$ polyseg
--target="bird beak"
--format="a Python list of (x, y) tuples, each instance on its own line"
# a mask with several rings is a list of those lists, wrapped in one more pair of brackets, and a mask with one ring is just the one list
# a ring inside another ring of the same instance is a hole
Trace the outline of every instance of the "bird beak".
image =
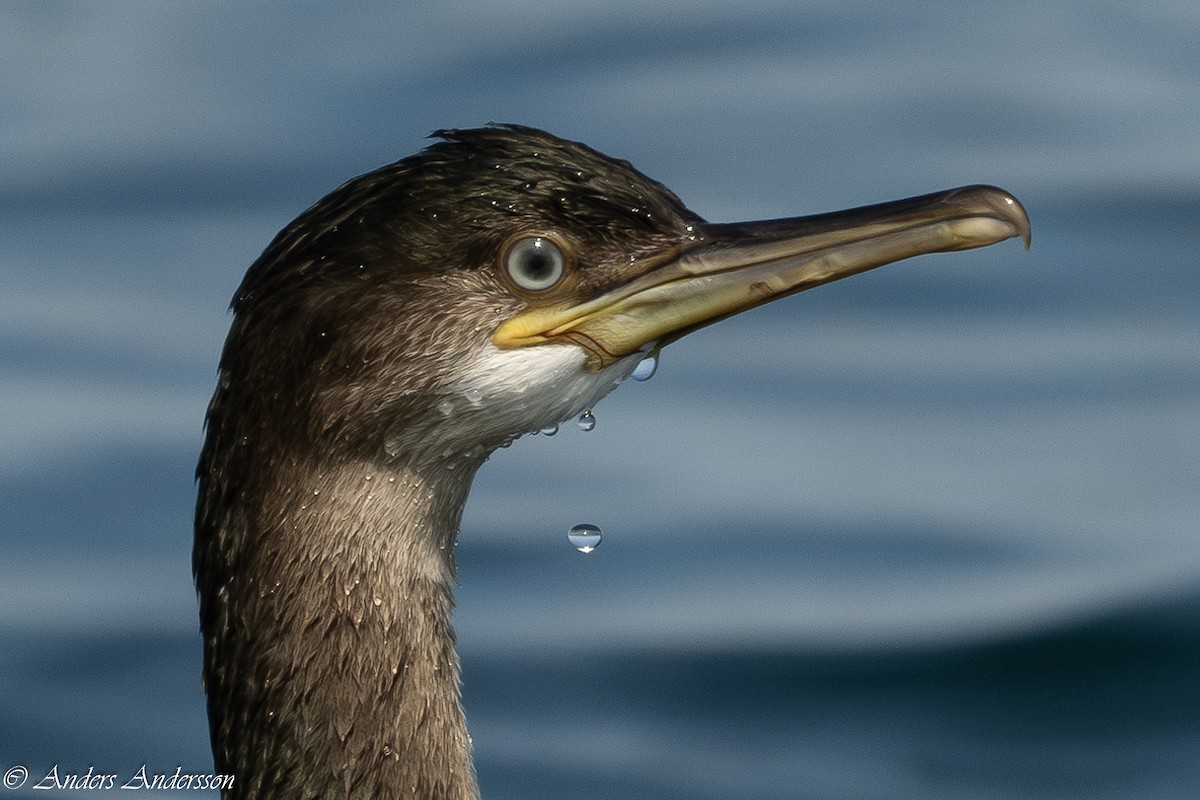
[(815, 216), (746, 223), (694, 225), (678, 248), (665, 257), (666, 262), (601, 295), (578, 304), (562, 304), (531, 308), (502, 323), (492, 337), (497, 348), (512, 348), (551, 342), (574, 342), (589, 352), (588, 368), (595, 371), (636, 352), (660, 347), (708, 324), (775, 299), (919, 254), (972, 249), (1019, 236), (1028, 250), (1031, 227), (1025, 210), (1013, 196), (993, 186), (969, 186), (918, 197)]

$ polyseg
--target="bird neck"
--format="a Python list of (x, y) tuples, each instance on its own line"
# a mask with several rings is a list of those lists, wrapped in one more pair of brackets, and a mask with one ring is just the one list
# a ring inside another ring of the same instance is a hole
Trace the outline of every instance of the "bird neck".
[(459, 461), (421, 469), (381, 469), (377, 464), (297, 465), (261, 482), (257, 496), (241, 492), (242, 506), (225, 515), (222, 526), (197, 544), (221, 550), (224, 575), (218, 576), (198, 558), (211, 725), (218, 770), (236, 775), (235, 797), (395, 797), (464, 800), (478, 796), (459, 690), (459, 670), (451, 624), (454, 541), (476, 464)]

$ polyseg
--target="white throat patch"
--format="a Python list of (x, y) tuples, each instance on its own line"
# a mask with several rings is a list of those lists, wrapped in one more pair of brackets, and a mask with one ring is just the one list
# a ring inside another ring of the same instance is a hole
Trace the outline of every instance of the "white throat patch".
[(593, 373), (586, 370), (586, 353), (574, 344), (548, 344), (502, 350), (489, 343), (471, 363), (457, 366), (458, 382), (444, 398), (438, 409), (448, 416), (464, 412), (473, 415), (482, 412), (479, 425), (502, 435), (514, 436), (559, 424), (589, 409), (632, 373), (644, 355), (638, 352)]

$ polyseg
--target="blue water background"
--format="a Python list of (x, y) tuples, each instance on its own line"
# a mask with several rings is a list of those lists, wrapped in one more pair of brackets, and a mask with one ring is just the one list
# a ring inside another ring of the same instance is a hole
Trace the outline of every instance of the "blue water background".
[[(979, 181), (1016, 193), (1032, 214), (1035, 243), (920, 259), (825, 287), (709, 328), (669, 348), (653, 381), (624, 387), (597, 407), (597, 430), (523, 439), (483, 468), (462, 528), (457, 626), (478, 769), (486, 798), (888, 798), (1200, 798), (1200, 58), (1200, 7), (1193, 2), (795, 3), (463, 3), (320, 5), (9, 3), (0, 8), (0, 752), (0, 769), (26, 765), (33, 778), (9, 797), (92, 796), (29, 789), (45, 772), (210, 770), (189, 555), (194, 463), (233, 287), (275, 230), (344, 179), (417, 150), (431, 129), (515, 120), (588, 142), (672, 186), (697, 212), (719, 222), (819, 212)], [(583, 520), (605, 528), (604, 545), (585, 558), (569, 547), (564, 531)]]

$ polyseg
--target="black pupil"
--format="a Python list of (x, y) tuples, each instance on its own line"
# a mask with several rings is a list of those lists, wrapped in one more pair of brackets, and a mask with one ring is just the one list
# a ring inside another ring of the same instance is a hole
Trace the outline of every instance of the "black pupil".
[(552, 276), (555, 269), (555, 258), (541, 246), (533, 245), (525, 251), (523, 270), (525, 274), (529, 279), (540, 282)]

